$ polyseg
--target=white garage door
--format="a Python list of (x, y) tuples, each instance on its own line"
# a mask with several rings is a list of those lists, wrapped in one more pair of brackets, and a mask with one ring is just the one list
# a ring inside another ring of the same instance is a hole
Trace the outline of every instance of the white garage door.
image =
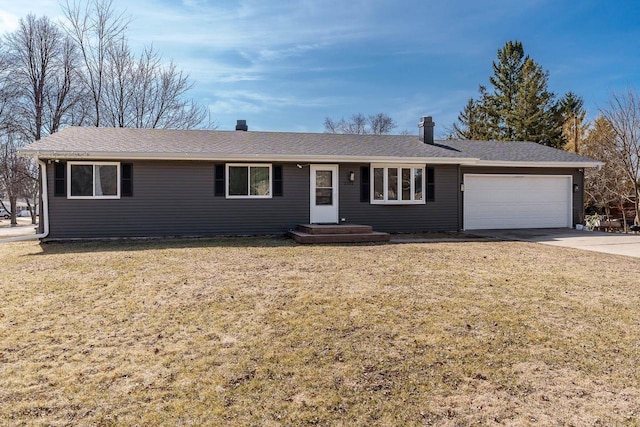
[(572, 227), (572, 176), (544, 175), (498, 175), (464, 174), (464, 230), (481, 229), (538, 228)]

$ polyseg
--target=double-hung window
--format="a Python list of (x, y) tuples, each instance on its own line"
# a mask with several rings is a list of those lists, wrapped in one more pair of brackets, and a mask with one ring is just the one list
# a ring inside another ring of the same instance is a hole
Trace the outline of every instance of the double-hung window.
[(227, 181), (226, 190), (226, 198), (272, 198), (272, 164), (226, 164), (226, 170)]
[(424, 192), (425, 186), (425, 167), (414, 165), (393, 165), (371, 164), (371, 173), (373, 184), (371, 187), (371, 204), (425, 204)]
[(67, 197), (70, 199), (120, 199), (120, 162), (97, 162), (71, 161), (67, 163)]

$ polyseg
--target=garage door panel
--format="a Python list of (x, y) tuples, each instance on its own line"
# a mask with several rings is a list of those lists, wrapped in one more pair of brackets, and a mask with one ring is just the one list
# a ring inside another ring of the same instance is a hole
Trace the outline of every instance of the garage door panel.
[(518, 228), (571, 227), (571, 176), (533, 175), (483, 175), (465, 174), (464, 209), (464, 229)]

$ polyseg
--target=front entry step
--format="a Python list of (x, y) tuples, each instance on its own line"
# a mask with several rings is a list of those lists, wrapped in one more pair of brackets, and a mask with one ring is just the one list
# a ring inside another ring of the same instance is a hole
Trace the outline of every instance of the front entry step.
[(293, 238), (296, 242), (304, 244), (323, 243), (354, 243), (377, 242), (388, 242), (391, 236), (387, 233), (373, 231), (372, 226), (362, 225), (330, 225), (304, 224), (298, 226), (296, 231), (289, 231), (289, 236)]
[(331, 224), (302, 224), (297, 226), (298, 231), (309, 234), (367, 234), (373, 232), (373, 227), (366, 225), (357, 225), (347, 224), (343, 225)]

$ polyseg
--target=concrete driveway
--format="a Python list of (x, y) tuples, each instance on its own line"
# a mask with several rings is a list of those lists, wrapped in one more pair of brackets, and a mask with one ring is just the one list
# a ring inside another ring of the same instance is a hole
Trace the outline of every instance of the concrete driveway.
[(554, 228), (550, 229), (522, 229), (500, 230), (474, 230), (468, 232), (471, 234), (495, 238), (503, 240), (515, 240), (532, 242), (556, 246), (573, 248), (605, 253), (629, 256), (640, 258), (640, 234), (623, 234), (599, 232), (580, 231), (566, 228)]

